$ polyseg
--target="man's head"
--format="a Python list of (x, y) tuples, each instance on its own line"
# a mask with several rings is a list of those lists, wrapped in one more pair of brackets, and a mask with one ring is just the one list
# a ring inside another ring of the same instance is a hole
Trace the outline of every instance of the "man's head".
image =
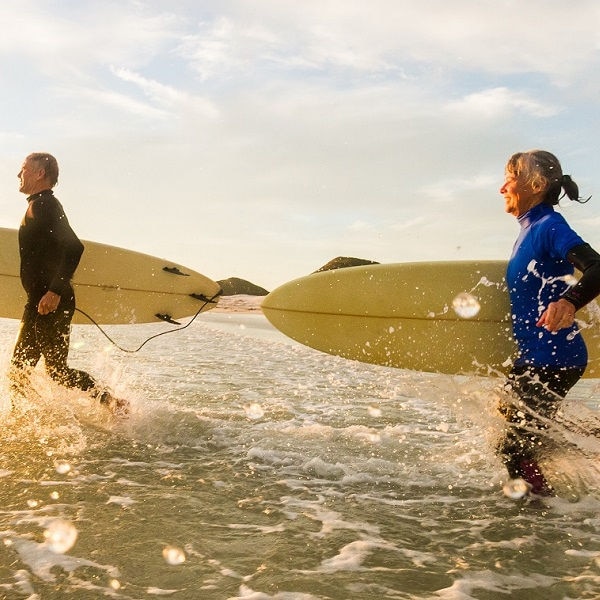
[(30, 195), (35, 194), (48, 189), (52, 189), (56, 184), (58, 180), (59, 170), (57, 161), (55, 157), (47, 153), (33, 153), (26, 157), (18, 176), (20, 183), (19, 191), (25, 194)]

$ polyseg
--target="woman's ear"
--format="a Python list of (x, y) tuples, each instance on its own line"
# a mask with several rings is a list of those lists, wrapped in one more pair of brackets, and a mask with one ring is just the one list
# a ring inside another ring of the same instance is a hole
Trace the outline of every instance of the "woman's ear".
[(539, 179), (535, 180), (531, 182), (531, 187), (532, 191), (536, 194), (543, 193), (547, 187), (546, 182)]

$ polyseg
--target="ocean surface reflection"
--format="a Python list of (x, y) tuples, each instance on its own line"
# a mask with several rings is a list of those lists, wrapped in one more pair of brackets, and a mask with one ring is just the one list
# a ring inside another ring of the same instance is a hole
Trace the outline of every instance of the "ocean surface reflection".
[[(77, 393), (60, 390), (38, 372), (34, 383), (38, 393), (11, 410), (6, 381), (2, 379), (0, 599), (96, 598), (260, 599), (383, 599), (597, 598), (600, 594), (599, 441), (588, 432), (596, 426), (598, 381), (580, 383), (565, 411), (567, 427), (553, 431), (558, 451), (547, 461), (560, 496), (546, 501), (512, 500), (501, 492), (506, 476), (492, 449), (502, 423), (495, 410), (498, 380), (430, 375), (355, 363), (303, 348), (274, 331), (260, 314), (210, 313), (183, 331), (156, 339), (135, 355), (118, 352), (92, 327), (75, 327), (71, 363), (87, 368), (133, 403), (132, 416), (116, 423), (102, 409)], [(110, 332), (122, 345), (134, 347), (164, 326), (111, 327)], [(18, 323), (0, 321), (5, 373)]]

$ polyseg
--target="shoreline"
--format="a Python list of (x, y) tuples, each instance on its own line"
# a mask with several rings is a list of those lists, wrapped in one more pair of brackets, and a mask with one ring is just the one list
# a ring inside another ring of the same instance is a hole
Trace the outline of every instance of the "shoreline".
[(262, 314), (261, 304), (265, 296), (258, 296), (238, 294), (240, 295), (222, 296), (219, 300), (217, 306), (209, 311), (215, 313), (251, 313)]

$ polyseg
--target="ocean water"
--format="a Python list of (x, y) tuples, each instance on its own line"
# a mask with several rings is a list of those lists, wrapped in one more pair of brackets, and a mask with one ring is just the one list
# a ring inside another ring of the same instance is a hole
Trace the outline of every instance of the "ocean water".
[[(250, 599), (254, 600), (365, 599), (579, 599), (600, 597), (600, 444), (596, 438), (599, 382), (579, 383), (565, 407), (564, 420), (548, 433), (556, 448), (544, 464), (560, 496), (549, 499), (511, 499), (502, 492), (506, 473), (492, 449), (503, 425), (495, 410), (499, 380), (424, 374), (350, 362), (297, 345), (272, 329), (261, 314), (212, 313), (201, 316), (185, 330), (155, 339), (136, 354), (118, 351), (92, 326), (74, 327), (71, 364), (85, 368), (132, 403), (131, 417), (117, 421), (81, 393), (59, 389), (39, 370), (32, 379), (36, 390), (11, 410), (6, 377), (0, 377), (2, 444), (0, 448), (0, 599)], [(164, 324), (108, 328), (120, 345), (134, 349), (148, 336), (166, 329)], [(18, 323), (0, 320), (2, 373), (6, 371)]]

